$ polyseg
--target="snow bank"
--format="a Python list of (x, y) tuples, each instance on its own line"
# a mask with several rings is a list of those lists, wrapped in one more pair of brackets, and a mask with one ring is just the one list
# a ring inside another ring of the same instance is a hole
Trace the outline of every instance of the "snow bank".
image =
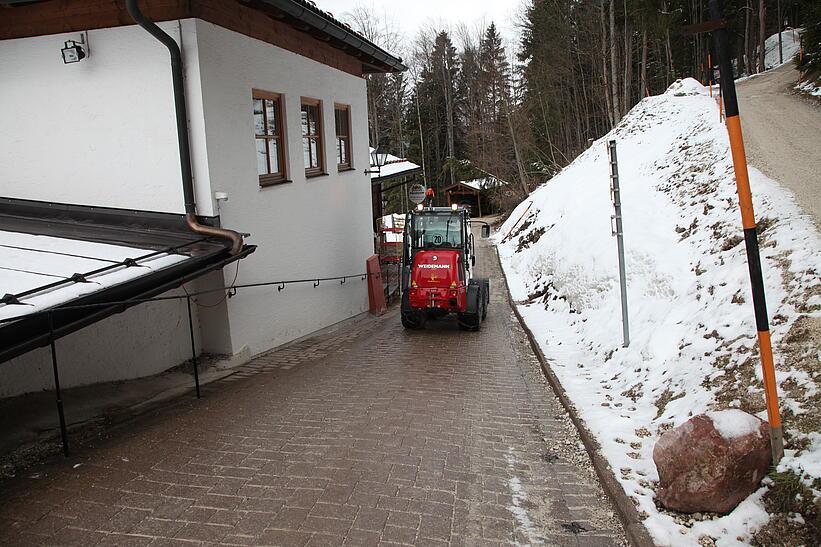
[[(652, 458), (653, 444), (660, 434), (701, 412), (737, 407), (766, 419), (747, 266), (726, 128), (719, 121), (718, 108), (702, 86), (690, 79), (675, 83), (665, 94), (642, 100), (610, 134), (596, 142), (561, 173), (534, 191), (512, 214), (495, 237), (514, 300), (560, 380), (593, 434), (627, 494), (634, 498), (649, 530), (660, 544), (696, 545), (703, 534), (729, 545), (750, 534), (769, 519), (760, 501), (764, 488), (726, 516), (683, 527), (674, 516), (658, 510), (654, 502), (654, 483), (659, 479)], [(810, 220), (798, 209), (789, 193), (753, 168), (750, 175), (761, 232), (761, 253), (787, 433), (796, 419), (817, 412), (818, 350), (809, 348), (809, 357), (793, 358), (782, 351), (799, 316), (814, 321), (821, 317), (821, 289), (817, 270), (821, 260), (821, 239)], [(616, 241), (611, 235), (611, 207), (606, 140), (617, 139), (624, 221), (631, 345), (623, 349)], [(817, 461), (821, 447), (817, 443), (792, 456), (797, 465)]]
[[(802, 29), (788, 29), (781, 32), (783, 63), (791, 62), (794, 56), (799, 52), (800, 46), (800, 33)], [(768, 37), (765, 41), (765, 68), (770, 69), (781, 65), (780, 60), (778, 42), (779, 33), (776, 33)]]

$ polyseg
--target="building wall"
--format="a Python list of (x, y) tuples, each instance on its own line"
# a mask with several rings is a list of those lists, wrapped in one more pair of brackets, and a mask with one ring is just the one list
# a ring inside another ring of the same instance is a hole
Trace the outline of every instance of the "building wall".
[[(186, 300), (172, 300), (142, 304), (106, 319), (58, 340), (56, 344), (61, 387), (65, 388), (102, 382), (137, 378), (159, 373), (191, 358), (191, 353)], [(0, 365), (0, 398), (54, 388), (50, 347), (45, 347), (34, 350)], [(196, 339), (199, 340), (199, 332), (195, 331)]]
[[(251, 256), (199, 281), (196, 286), (211, 288), (237, 280), (243, 283), (364, 273), (366, 257), (372, 254), (370, 183), (364, 172), (369, 164), (365, 80), (279, 48), (197, 19), (160, 25), (178, 40), (182, 26), (193, 164), (199, 214), (220, 216), (222, 225), (252, 233), (247, 242), (260, 246)], [(76, 65), (63, 65), (59, 51), (64, 40), (79, 37), (71, 34), (0, 42), (0, 120), (17, 131), (0, 133), (0, 196), (47, 201), (183, 213), (168, 52), (135, 26), (89, 32), (91, 56)], [(233, 298), (220, 302), (216, 296), (203, 297), (203, 307), (195, 308), (197, 347), (210, 353), (254, 355), (367, 310), (367, 283), (356, 276), (342, 285), (338, 281), (288, 286), (281, 293), (273, 287), (240, 290)], [(143, 304), (57, 341), (63, 387), (146, 376), (165, 370), (191, 358), (185, 301)], [(256, 169), (251, 92), (252, 87), (284, 94), (290, 183), (260, 189)], [(50, 353), (45, 347), (0, 365), (0, 398), (52, 387)], [(299, 103), (302, 95), (323, 100), (324, 146), (328, 175), (306, 180), (303, 169)], [(353, 171), (336, 172), (333, 104), (337, 102), (351, 105)], [(33, 144), (46, 134), (51, 134), (59, 146), (48, 145), (48, 162)], [(228, 191), (229, 201), (218, 206), (212, 199), (213, 191)]]
[[(67, 65), (63, 63), (60, 50), (66, 40), (80, 38), (79, 32), (0, 41), (0, 119), (4, 130), (0, 134), (0, 196), (54, 202), (180, 213), (184, 212), (170, 66), (168, 50), (138, 26), (88, 31), (89, 56), (81, 62)], [(204, 215), (213, 215), (205, 151), (201, 101), (195, 20), (161, 23), (160, 27), (182, 43), (186, 75), (191, 140), (198, 212)]]
[[(373, 252), (369, 177), (363, 173), (369, 163), (365, 80), (261, 41), (197, 20), (198, 45), (207, 146), (208, 169), (213, 191), (227, 191), (230, 200), (220, 205), (219, 215), (224, 226), (237, 227), (252, 233), (246, 241), (260, 246), (252, 256), (241, 262), (238, 279), (241, 283), (337, 276), (364, 272), (366, 258)], [(236, 353), (247, 347), (253, 355), (367, 310), (367, 284), (358, 277), (342, 285), (338, 282), (287, 286), (281, 293), (273, 287), (241, 290), (227, 304), (231, 327), (231, 352)], [(289, 183), (262, 188), (258, 184), (253, 133), (252, 88), (284, 94), (285, 126)], [(306, 179), (303, 164), (300, 117), (301, 96), (323, 100), (324, 147), (327, 176)], [(335, 102), (351, 105), (353, 170), (337, 173), (333, 107)], [(228, 284), (236, 273), (229, 266), (224, 273)]]

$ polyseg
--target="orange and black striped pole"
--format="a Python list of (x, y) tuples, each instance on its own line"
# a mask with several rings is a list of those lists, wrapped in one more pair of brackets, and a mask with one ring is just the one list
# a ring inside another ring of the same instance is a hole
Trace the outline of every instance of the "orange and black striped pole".
[[(721, 25), (712, 32), (718, 58), (719, 68), (721, 76), (720, 80), (733, 163), (740, 205), (758, 337), (768, 416), (773, 464), (777, 464), (783, 455), (783, 432), (779, 410), (777, 389), (767, 312), (761, 264), (749, 178), (730, 54), (728, 33), (725, 26)], [(716, 21), (724, 20), (721, 0), (710, 0), (709, 4), (711, 20)]]

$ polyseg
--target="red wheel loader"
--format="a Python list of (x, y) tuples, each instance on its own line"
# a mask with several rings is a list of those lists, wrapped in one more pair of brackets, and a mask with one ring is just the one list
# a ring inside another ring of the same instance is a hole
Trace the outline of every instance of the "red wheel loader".
[[(403, 240), (403, 260), (401, 320), (404, 327), (410, 329), (423, 329), (427, 319), (443, 317), (452, 313), (456, 314), (460, 328), (464, 330), (479, 330), (486, 315), (489, 301), (489, 280), (473, 277), (476, 262), (474, 238), (471, 229), (471, 221), (468, 209), (463, 207), (426, 207), (420, 206), (407, 214)], [(481, 237), (488, 238), (490, 230), (488, 223), (481, 222)]]

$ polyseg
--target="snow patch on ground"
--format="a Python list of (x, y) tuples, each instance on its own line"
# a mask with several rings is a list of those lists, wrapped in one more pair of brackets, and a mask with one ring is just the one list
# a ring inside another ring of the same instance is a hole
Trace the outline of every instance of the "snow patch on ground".
[[(690, 79), (675, 83), (665, 94), (641, 100), (612, 132), (595, 143), (562, 172), (533, 192), (511, 215), (495, 236), (513, 298), (562, 384), (590, 429), (628, 496), (634, 498), (648, 528), (660, 544), (697, 545), (703, 534), (727, 546), (749, 536), (768, 519), (761, 500), (765, 487), (728, 515), (685, 525), (680, 518), (656, 508), (654, 487), (659, 477), (651, 456), (656, 438), (698, 413), (734, 407), (767, 419), (746, 258), (726, 127), (720, 122), (717, 104), (698, 83)], [(798, 209), (791, 194), (755, 169), (750, 169), (779, 386), (787, 438), (801, 438), (797, 423), (812, 424), (818, 419), (819, 352), (814, 347), (791, 353), (800, 325), (821, 320), (821, 238), (809, 218)], [(606, 142), (617, 140), (624, 224), (631, 345), (623, 348), (616, 241), (611, 235), (611, 204)], [(821, 443), (814, 443), (786, 459), (818, 478)]]
[(712, 421), (715, 428), (724, 439), (730, 440), (757, 432), (761, 424), (760, 420), (753, 416), (737, 409), (730, 409), (721, 411), (707, 412), (706, 414)]
[(511, 493), (512, 502), (508, 509), (512, 514), (527, 537), (530, 545), (539, 544), (544, 543), (538, 537), (536, 531), (525, 507), (527, 499), (527, 495), (522, 485), (519, 477), (515, 475), (516, 465), (517, 461), (513, 447), (508, 447), (508, 451), (505, 455), (509, 470), (512, 475), (508, 480), (508, 487)]
[(821, 79), (814, 81), (810, 81), (810, 80), (796, 84), (795, 89), (812, 96), (821, 97)]

